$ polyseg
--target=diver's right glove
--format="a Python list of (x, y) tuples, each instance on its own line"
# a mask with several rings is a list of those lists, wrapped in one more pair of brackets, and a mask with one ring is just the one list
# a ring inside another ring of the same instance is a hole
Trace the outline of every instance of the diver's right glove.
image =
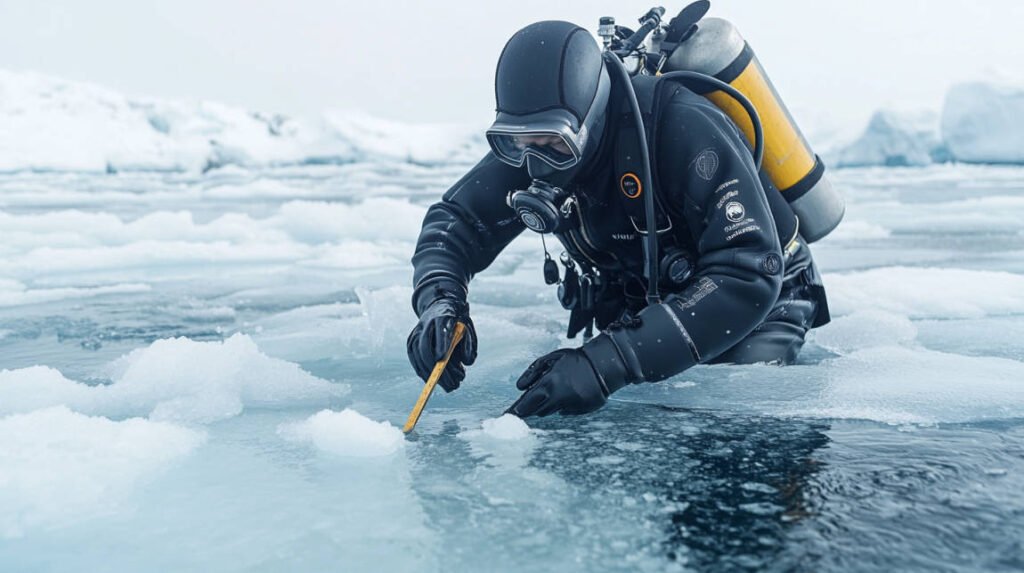
[(546, 416), (557, 413), (564, 415), (581, 415), (597, 410), (605, 404), (610, 393), (602, 377), (581, 349), (558, 349), (534, 361), (519, 378), (516, 385), (524, 394), (506, 411), (521, 418), (533, 416)]
[(409, 360), (418, 376), (424, 380), (428, 379), (436, 363), (443, 359), (453, 339), (456, 321), (465, 324), (465, 333), (438, 383), (448, 393), (458, 388), (465, 377), (465, 366), (473, 364), (477, 355), (477, 340), (474, 326), (469, 314), (469, 304), (453, 296), (442, 296), (430, 303), (420, 314), (419, 321), (410, 334), (407, 340), (407, 349)]
[(564, 415), (579, 415), (592, 412), (604, 406), (609, 396), (631, 382), (637, 381), (638, 376), (629, 372), (627, 367), (620, 358), (621, 352), (608, 334), (602, 334), (577, 349), (559, 349), (538, 359), (522, 374), (517, 382), (517, 389), (524, 391), (522, 396), (506, 411), (520, 417), (546, 416), (556, 413)]

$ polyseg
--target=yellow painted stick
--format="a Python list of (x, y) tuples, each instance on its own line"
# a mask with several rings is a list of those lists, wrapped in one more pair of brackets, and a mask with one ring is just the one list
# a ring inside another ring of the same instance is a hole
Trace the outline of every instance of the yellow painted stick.
[(403, 433), (408, 433), (412, 431), (417, 423), (424, 408), (436, 385), (452, 356), (455, 349), (464, 335), (465, 325), (458, 321), (455, 326), (454, 335), (447, 351), (443, 359), (437, 362), (403, 428)]

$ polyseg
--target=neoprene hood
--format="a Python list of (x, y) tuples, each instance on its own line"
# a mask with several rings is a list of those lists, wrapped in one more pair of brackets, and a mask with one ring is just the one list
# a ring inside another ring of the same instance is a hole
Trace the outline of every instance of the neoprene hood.
[[(511, 165), (520, 167), (525, 163), (532, 177), (544, 179), (560, 171), (570, 171), (591, 157), (599, 145), (607, 115), (610, 87), (610, 80), (602, 59), (600, 48), (587, 30), (569, 22), (555, 21), (541, 21), (530, 25), (517, 32), (507, 43), (498, 61), (495, 78), (496, 120), (487, 133), (488, 141), (498, 158)], [(538, 146), (522, 142), (531, 136), (558, 136), (572, 154), (554, 152), (550, 146)]]

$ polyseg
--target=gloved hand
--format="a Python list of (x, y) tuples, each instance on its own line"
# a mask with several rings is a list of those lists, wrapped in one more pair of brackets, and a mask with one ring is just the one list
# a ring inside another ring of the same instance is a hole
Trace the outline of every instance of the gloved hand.
[(610, 392), (603, 379), (584, 352), (579, 349), (560, 349), (539, 358), (523, 373), (517, 382), (517, 388), (525, 392), (507, 411), (519, 417), (546, 416), (556, 413), (567, 415), (578, 415), (595, 411), (604, 405)]
[(474, 363), (477, 356), (477, 339), (473, 323), (469, 316), (468, 304), (455, 298), (446, 296), (435, 300), (420, 314), (419, 321), (410, 334), (407, 340), (407, 349), (409, 360), (417, 374), (426, 382), (436, 363), (444, 357), (453, 338), (456, 322), (463, 322), (466, 328), (461, 342), (455, 350), (449, 363), (438, 383), (447, 393), (457, 389), (465, 376), (465, 367)]

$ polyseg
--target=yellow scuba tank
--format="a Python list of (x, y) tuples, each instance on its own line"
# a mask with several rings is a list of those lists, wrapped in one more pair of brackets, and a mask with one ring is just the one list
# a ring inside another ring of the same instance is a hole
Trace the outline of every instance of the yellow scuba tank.
[[(730, 22), (717, 18), (705, 18), (698, 21), (694, 31), (674, 48), (661, 65), (660, 72), (693, 71), (713, 76), (738, 90), (752, 102), (759, 115), (764, 135), (764, 153), (763, 168), (798, 216), (800, 233), (807, 242), (814, 242), (829, 234), (842, 220), (845, 210), (845, 200), (826, 177), (823, 163), (814, 153), (788, 111), (749, 45)], [(703, 94), (726, 113), (740, 128), (750, 141), (754, 140), (753, 126), (749, 115), (735, 99), (721, 91)]]

